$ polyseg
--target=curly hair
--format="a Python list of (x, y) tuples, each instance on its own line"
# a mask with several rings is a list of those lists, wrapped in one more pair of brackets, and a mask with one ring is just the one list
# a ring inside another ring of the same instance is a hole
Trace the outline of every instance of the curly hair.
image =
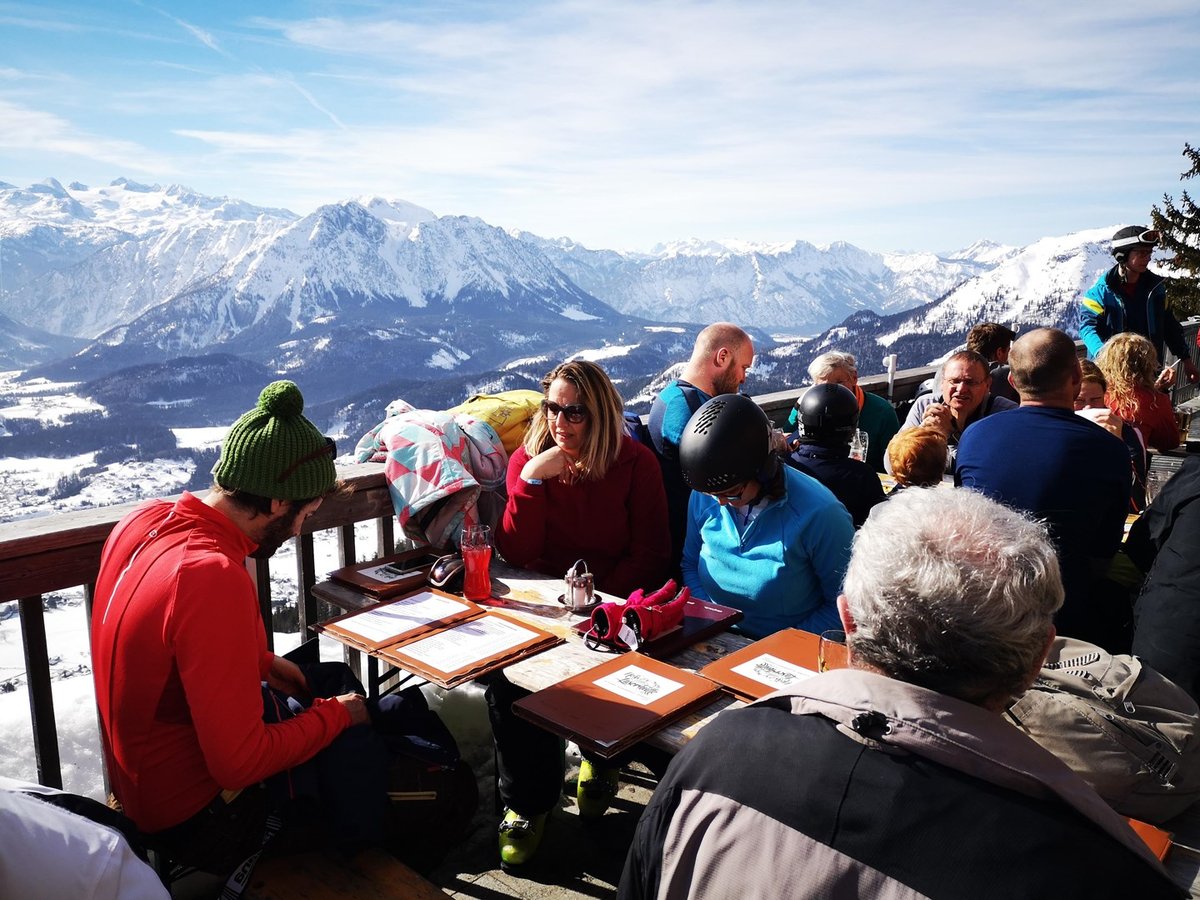
[(1095, 359), (1107, 382), (1106, 400), (1110, 408), (1127, 418), (1137, 418), (1138, 402), (1135, 389), (1140, 387), (1153, 390), (1160, 367), (1157, 351), (1151, 341), (1142, 335), (1132, 332), (1122, 332), (1109, 339), (1100, 350)]

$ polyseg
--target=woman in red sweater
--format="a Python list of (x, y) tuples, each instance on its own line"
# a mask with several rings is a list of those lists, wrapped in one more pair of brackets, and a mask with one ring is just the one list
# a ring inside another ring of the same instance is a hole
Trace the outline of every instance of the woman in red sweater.
[[(607, 374), (593, 362), (576, 360), (559, 365), (543, 379), (542, 411), (530, 424), (523, 444), (510, 457), (507, 481), (509, 498), (496, 532), (497, 549), (510, 564), (562, 576), (578, 558), (586, 561), (599, 590), (624, 598), (637, 588), (653, 590), (668, 577), (671, 547), (665, 494), (659, 464), (652, 450), (624, 435), (621, 400)], [(538, 847), (547, 814), (559, 800), (564, 772), (559, 738), (514, 716), (511, 702), (528, 693), (514, 686), (500, 673), (490, 679), (487, 696), (496, 747), (500, 793), (507, 808), (499, 833), (501, 861), (505, 868), (525, 863)], [(584, 760), (578, 789), (582, 811), (602, 811), (616, 787), (616, 769), (596, 767)]]
[(659, 587), (667, 574), (670, 550), (669, 535), (662, 529), (666, 523), (665, 495), (658, 461), (650, 449), (624, 435), (621, 400), (606, 373), (592, 361), (570, 361), (557, 367), (543, 379), (542, 413), (531, 422), (523, 444), (511, 455), (507, 478), (508, 501), (496, 533), (497, 549), (510, 564), (562, 576), (580, 557), (588, 563), (598, 589), (624, 597), (637, 588)]
[(1179, 434), (1170, 397), (1157, 389), (1156, 382), (1160, 364), (1154, 345), (1142, 335), (1132, 332), (1122, 332), (1110, 338), (1097, 354), (1096, 361), (1107, 382), (1105, 401), (1109, 408), (1124, 420), (1139, 429), (1148, 445), (1159, 451), (1170, 451), (1180, 444)]

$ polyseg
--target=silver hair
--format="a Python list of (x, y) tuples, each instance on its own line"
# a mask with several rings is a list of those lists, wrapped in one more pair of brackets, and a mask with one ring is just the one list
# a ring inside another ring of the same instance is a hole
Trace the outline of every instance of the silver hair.
[(808, 368), (808, 374), (814, 383), (835, 369), (842, 368), (850, 371), (857, 377), (857, 365), (855, 357), (849, 353), (838, 351), (828, 351), (813, 359)]
[(876, 508), (856, 535), (843, 589), (856, 629), (847, 639), (854, 658), (894, 678), (978, 704), (1017, 695), (1040, 664), (1054, 616), (1064, 597), (1058, 562), (1046, 526), (966, 488), (907, 488)]

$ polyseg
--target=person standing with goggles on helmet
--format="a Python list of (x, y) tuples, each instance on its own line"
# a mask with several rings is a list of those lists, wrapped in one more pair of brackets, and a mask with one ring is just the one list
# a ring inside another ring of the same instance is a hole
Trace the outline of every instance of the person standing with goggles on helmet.
[[(1153, 249), (1161, 239), (1160, 233), (1142, 226), (1126, 226), (1115, 232), (1111, 242), (1111, 251), (1117, 264), (1098, 278), (1096, 282), (1082, 297), (1078, 309), (1078, 330), (1086, 346), (1088, 359), (1093, 359), (1107, 339), (1118, 333), (1135, 332), (1144, 335), (1154, 344), (1160, 359), (1164, 358), (1164, 346), (1183, 361), (1184, 372), (1189, 382), (1200, 381), (1200, 371), (1192, 361), (1180, 324), (1168, 307), (1164, 277), (1148, 269)], [(1157, 380), (1158, 387), (1169, 387), (1175, 382), (1174, 368), (1166, 367)]]

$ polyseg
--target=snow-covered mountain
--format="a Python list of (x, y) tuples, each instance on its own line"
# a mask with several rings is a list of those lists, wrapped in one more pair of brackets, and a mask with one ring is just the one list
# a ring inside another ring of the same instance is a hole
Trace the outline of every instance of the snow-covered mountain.
[(813, 334), (860, 310), (891, 312), (926, 303), (992, 267), (1008, 249), (984, 242), (948, 257), (929, 253), (873, 253), (839, 241), (821, 249), (803, 240), (771, 245), (736, 241), (687, 241), (658, 246), (649, 254), (625, 254), (609, 250), (591, 250), (565, 238), (550, 241), (524, 232), (513, 232), (541, 250), (577, 284), (623, 313), (661, 321), (708, 322), (724, 319)]
[(52, 178), (26, 188), (0, 187), (0, 247), (3, 275), (0, 311), (23, 323), (55, 334), (91, 338), (114, 326), (129, 321), (185, 291), (244, 255), (251, 254), (298, 217), (284, 210), (258, 208), (234, 199), (205, 197), (180, 186), (146, 186), (120, 178), (107, 187), (93, 188), (74, 182), (67, 188)]
[[(1106, 229), (1043, 240), (1023, 249), (982, 241), (952, 253), (871, 252), (840, 242), (822, 248), (800, 240), (777, 244), (683, 241), (636, 253), (589, 249), (567, 238), (550, 239), (497, 228), (471, 216), (442, 216), (404, 201), (365, 197), (324, 206), (307, 216), (121, 179), (101, 189), (49, 180), (22, 189), (0, 183), (0, 314), (12, 317), (0, 349), (0, 362), (16, 367), (41, 363), (34, 373), (61, 380), (91, 382), (133, 366), (146, 378), (177, 358), (228, 354), (301, 381), (312, 402), (335, 411), (361, 403), (380, 384), (435, 403), (470, 386), (511, 384), (534, 376), (512, 361), (536, 359), (545, 367), (576, 352), (615, 353), (605, 363), (635, 394), (652, 389), (683, 356), (697, 325), (723, 318), (786, 334), (819, 334), (778, 347), (760, 330), (761, 363), (752, 385), (761, 391), (792, 384), (813, 353), (835, 345), (864, 354), (864, 372), (888, 350), (901, 353), (901, 366), (923, 364), (961, 340), (969, 326), (980, 321), (1071, 324), (1070, 302), (1107, 262)], [(89, 339), (90, 344), (67, 358), (45, 363), (60, 348), (64, 357), (79, 344), (53, 345), (53, 334)], [(683, 331), (670, 341), (647, 329), (655, 323), (681, 323)]]
[(992, 247), (975, 249), (997, 261), (995, 266), (962, 284), (938, 300), (913, 309), (884, 316), (868, 312), (857, 313), (812, 340), (791, 343), (770, 350), (764, 363), (785, 379), (803, 378), (803, 368), (813, 356), (831, 349), (845, 350), (860, 357), (860, 371), (882, 371), (882, 358), (892, 352), (898, 355), (900, 369), (930, 364), (963, 342), (972, 325), (991, 320), (1024, 330), (1040, 326), (1054, 326), (1076, 335), (1077, 299), (1113, 262), (1108, 248), (1113, 226), (1077, 232), (1066, 236), (1044, 238), (1020, 250)]
[(489, 312), (497, 316), (537, 313), (583, 321), (611, 316), (595, 299), (623, 314), (658, 321), (705, 322), (724, 318), (812, 334), (857, 310), (893, 311), (929, 301), (994, 264), (970, 249), (952, 256), (868, 252), (841, 242), (821, 249), (801, 240), (776, 245), (687, 241), (660, 246), (647, 255), (587, 249), (567, 239), (550, 241), (522, 232), (507, 233), (471, 217), (441, 216), (403, 201), (365, 197), (327, 206), (302, 219), (285, 210), (260, 208), (229, 198), (206, 197), (181, 186), (144, 185), (122, 179), (100, 188), (49, 179), (22, 189), (0, 183), (0, 313), (48, 332), (97, 339), (105, 345), (146, 342), (165, 352), (196, 352), (211, 344), (223, 345), (251, 329), (246, 339), (259, 347), (285, 328), (295, 333), (325, 316), (378, 322), (380, 310), (390, 310), (393, 323), (424, 312)]

